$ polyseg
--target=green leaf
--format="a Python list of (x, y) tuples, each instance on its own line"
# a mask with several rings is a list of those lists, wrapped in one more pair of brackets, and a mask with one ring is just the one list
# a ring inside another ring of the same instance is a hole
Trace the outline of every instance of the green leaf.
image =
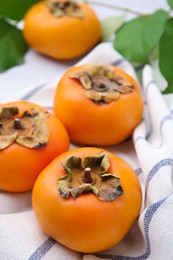
[(145, 25), (143, 39), (144, 37), (144, 42), (146, 43), (147, 47), (149, 49), (150, 53), (152, 49), (157, 45), (164, 30), (164, 25), (167, 20), (169, 16), (169, 15), (166, 11), (162, 10), (158, 10), (150, 16), (148, 18), (146, 21)]
[(168, 85), (164, 91), (162, 91), (162, 94), (168, 94), (173, 93), (173, 83), (169, 85)]
[(23, 62), (23, 57), (24, 55), (27, 50), (27, 46), (22, 36), (22, 32), (20, 30), (4, 21), (3, 19), (0, 19), (0, 58), (1, 56), (0, 63), (0, 71), (3, 71), (10, 68)]
[(154, 61), (159, 59), (159, 50), (158, 43), (151, 53), (149, 59), (150, 59), (150, 63), (152, 63)]
[(102, 40), (103, 42), (108, 40), (112, 34), (116, 32), (119, 27), (124, 23), (126, 16), (127, 15), (119, 15), (121, 16), (113, 17), (108, 17), (103, 20), (102, 21)]
[(171, 9), (173, 9), (173, 0), (167, 0), (168, 3)]
[(143, 33), (145, 22), (147, 18), (145, 17), (138, 17), (124, 24), (117, 32), (114, 44), (115, 49), (119, 51), (120, 53), (130, 61), (145, 62), (148, 56), (148, 52), (146, 48), (144, 47), (143, 38)]
[(166, 23), (164, 33), (163, 33), (159, 43), (159, 55), (160, 59), (159, 60), (159, 64), (160, 70), (162, 74), (168, 82), (168, 86), (167, 91), (169, 91), (173, 92), (173, 18), (170, 18)]
[(168, 18), (168, 12), (160, 10), (149, 16), (144, 16), (136, 18), (124, 24), (117, 32), (116, 38), (114, 42), (114, 47), (125, 57), (131, 62), (135, 62), (148, 63), (150, 54), (155, 47), (156, 47), (163, 32), (163, 28), (165, 23)]
[(21, 21), (19, 20), (23, 19), (24, 15), (29, 8), (34, 4), (40, 1), (38, 0), (0, 0), (0, 14), (2, 17), (6, 17), (16, 21)]

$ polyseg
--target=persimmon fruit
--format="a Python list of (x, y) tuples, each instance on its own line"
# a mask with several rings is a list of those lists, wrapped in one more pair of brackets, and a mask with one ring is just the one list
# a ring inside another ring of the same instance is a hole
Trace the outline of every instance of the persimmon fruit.
[(140, 211), (142, 198), (140, 184), (136, 175), (132, 168), (126, 162), (115, 155), (103, 149), (91, 147), (84, 147), (72, 150), (60, 155), (44, 169), (35, 182), (32, 194), (32, 200), (33, 208), (39, 223), (42, 229), (46, 234), (67, 247), (73, 250), (86, 253), (97, 252), (108, 249), (121, 241), (130, 229), (138, 217)]
[(36, 179), (40, 172), (56, 157), (60, 154), (68, 150), (69, 144), (69, 136), (63, 124), (52, 114), (47, 111), (42, 107), (30, 102), (24, 101), (18, 101), (16, 102), (6, 103), (0, 105), (0, 179), (0, 189), (12, 192), (22, 192), (31, 190)]
[(100, 41), (102, 33), (101, 24), (99, 20), (91, 7), (85, 3), (78, 3), (74, 1), (68, 0), (65, 1), (61, 0), (55, 0), (53, 1), (41, 1), (30, 8), (27, 12), (24, 18), (24, 24), (23, 35), (28, 45), (37, 51), (43, 54), (59, 60), (66, 60), (73, 59), (85, 54), (87, 52), (92, 48)]
[(71, 141), (78, 144), (87, 145), (105, 146), (110, 145), (114, 145), (123, 141), (127, 138), (130, 137), (134, 129), (141, 121), (143, 110), (143, 101), (140, 88), (136, 81), (129, 75), (127, 73), (116, 67), (107, 65), (97, 65), (92, 64), (88, 65), (76, 66), (67, 70), (59, 82), (54, 97), (54, 111), (56, 116), (63, 122), (67, 129), (70, 136)]

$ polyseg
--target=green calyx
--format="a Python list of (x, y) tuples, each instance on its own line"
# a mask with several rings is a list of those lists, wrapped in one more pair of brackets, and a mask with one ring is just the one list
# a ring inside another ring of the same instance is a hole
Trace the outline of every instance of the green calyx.
[(71, 78), (79, 80), (79, 81), (85, 90), (85, 93), (87, 97), (96, 103), (109, 103), (118, 99), (120, 99), (119, 98), (121, 94), (128, 94), (132, 92), (134, 87), (131, 83), (121, 76), (116, 76), (114, 71), (114, 67), (110, 65), (89, 65), (84, 69), (79, 72), (71, 74), (70, 77)]
[(123, 190), (121, 186), (121, 182), (119, 176), (118, 178), (115, 174), (107, 173), (110, 166), (109, 158), (107, 154), (102, 152), (98, 155), (89, 157), (85, 157), (82, 164), (82, 158), (74, 156), (69, 157), (63, 164), (63, 167), (66, 173), (66, 175), (58, 179), (57, 184), (58, 190), (60, 194), (63, 198), (68, 198), (71, 194), (73, 198), (77, 198), (81, 193), (90, 192), (96, 195), (99, 200), (106, 201), (111, 201), (123, 194)]
[(64, 1), (58, 0), (54, 0), (56, 1), (45, 1), (46, 6), (48, 7), (51, 12), (55, 17), (60, 17), (58, 18), (65, 16), (81, 18), (83, 18), (84, 14), (83, 11), (78, 4), (74, 1), (68, 0)]
[(36, 108), (32, 108), (31, 112), (25, 111), (21, 117), (16, 117), (19, 113), (19, 109), (16, 107), (5, 107), (0, 109), (0, 150), (5, 148), (9, 146), (13, 143), (15, 142), (27, 148), (39, 148), (46, 145), (49, 139), (49, 131), (47, 127), (44, 123), (47, 119), (48, 117), (47, 112), (42, 111)]

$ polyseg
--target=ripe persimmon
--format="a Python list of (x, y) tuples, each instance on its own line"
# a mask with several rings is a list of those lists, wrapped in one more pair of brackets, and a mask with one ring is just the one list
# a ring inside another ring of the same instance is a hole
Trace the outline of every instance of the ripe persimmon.
[(54, 99), (54, 110), (56, 115), (64, 124), (69, 133), (71, 141), (78, 144), (93, 145), (113, 145), (121, 142), (127, 138), (130, 137), (135, 127), (140, 123), (143, 112), (143, 101), (140, 88), (136, 81), (128, 74), (116, 67), (108, 65), (83, 65), (70, 68), (62, 77), (57, 87)]
[(108, 249), (122, 240), (137, 219), (140, 211), (142, 199), (140, 184), (136, 175), (132, 168), (123, 160), (108, 151), (99, 148), (89, 147), (84, 147), (69, 151), (59, 156), (44, 169), (35, 182), (32, 195), (32, 202), (35, 213), (42, 230), (49, 236), (69, 248), (76, 251), (88, 253), (97, 252)]
[(94, 12), (90, 6), (85, 3), (78, 3), (74, 1), (70, 0), (55, 0), (53, 1), (50, 0), (46, 1), (42, 1), (32, 6), (27, 12), (24, 18), (24, 24), (23, 35), (27, 43), (34, 49), (41, 53), (56, 59), (64, 60), (73, 59), (79, 57), (87, 52), (97, 44), (101, 38), (102, 32), (101, 25), (99, 20)]
[(63, 124), (53, 115), (44, 109), (44, 108), (32, 103), (25, 101), (20, 101), (16, 102), (13, 102), (0, 105), (0, 179), (0, 189), (12, 192), (21, 192), (31, 190), (36, 179), (40, 172), (58, 155), (68, 150), (69, 144), (69, 136)]

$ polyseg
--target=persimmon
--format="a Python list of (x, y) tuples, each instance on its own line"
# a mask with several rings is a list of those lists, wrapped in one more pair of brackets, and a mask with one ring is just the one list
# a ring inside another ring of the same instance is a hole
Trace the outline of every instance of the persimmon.
[(73, 59), (78, 57), (86, 53), (92, 48), (100, 41), (102, 33), (101, 24), (95, 13), (91, 7), (85, 3), (78, 3), (74, 1), (70, 0), (56, 0), (52, 1), (42, 1), (32, 6), (27, 12), (24, 18), (24, 24), (23, 35), (27, 43), (34, 49), (43, 54), (51, 57), (56, 59), (65, 60)]
[(99, 65), (90, 64), (70, 68), (62, 77), (57, 87), (54, 99), (54, 108), (55, 114), (65, 125), (69, 133), (71, 141), (78, 144), (91, 145), (102, 145), (104, 146), (117, 144), (130, 137), (135, 127), (140, 123), (143, 112), (143, 101), (140, 88), (136, 81), (129, 75), (125, 72), (116, 67), (109, 65)]
[(64, 126), (57, 118), (42, 107), (30, 102), (24, 101), (20, 101), (16, 102), (13, 102), (0, 105), (0, 179), (0, 189), (12, 192), (22, 192), (31, 190), (36, 179), (40, 172), (56, 157), (60, 154), (68, 150), (69, 144), (69, 136)]
[(86, 253), (97, 252), (108, 249), (121, 241), (130, 229), (138, 217), (141, 207), (142, 196), (141, 193), (141, 187), (137, 177), (134, 171), (126, 162), (115, 155), (103, 149), (91, 147), (84, 147), (69, 151), (59, 156), (44, 169), (35, 182), (32, 195), (32, 202), (35, 213), (42, 230), (49, 236), (69, 248), (73, 250)]

